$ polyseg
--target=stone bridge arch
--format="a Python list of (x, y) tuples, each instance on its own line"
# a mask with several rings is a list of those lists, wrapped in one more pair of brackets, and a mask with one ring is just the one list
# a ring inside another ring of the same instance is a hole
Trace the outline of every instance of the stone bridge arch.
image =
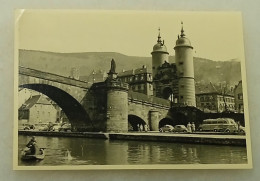
[(138, 124), (141, 125), (141, 124), (143, 125), (148, 124), (143, 119), (136, 115), (131, 114), (129, 115), (128, 116), (128, 127), (133, 129), (128, 129), (134, 131), (138, 131)]
[(45, 84), (22, 84), (24, 85), (19, 85), (19, 88), (25, 88), (37, 91), (47, 96), (54, 101), (59, 105), (66, 115), (70, 121), (72, 125), (72, 126), (76, 126), (79, 127), (79, 125), (84, 125), (84, 129), (90, 129), (92, 128), (92, 124), (88, 114), (81, 104), (72, 96), (68, 93), (61, 89), (51, 85)]
[(165, 125), (170, 125), (175, 126), (176, 125), (173, 120), (174, 119), (168, 118), (170, 117), (166, 117), (162, 119), (159, 121), (159, 128), (163, 127)]

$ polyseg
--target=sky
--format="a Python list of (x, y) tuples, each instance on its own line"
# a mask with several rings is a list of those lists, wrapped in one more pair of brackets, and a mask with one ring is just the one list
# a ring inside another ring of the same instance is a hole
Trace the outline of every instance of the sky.
[(237, 12), (182, 12), (160, 11), (105, 11), (83, 10), (25, 10), (17, 12), (16, 19), (16, 29), (17, 33), (16, 42), (19, 49), (48, 51), (53, 52), (67, 53), (76, 52), (116, 52), (131, 56), (136, 56), (151, 57), (151, 52), (154, 44), (156, 44), (158, 33), (158, 28), (160, 27), (161, 36), (164, 41), (170, 55), (174, 55), (174, 50), (175, 42), (180, 31), (182, 21), (186, 37), (190, 40), (194, 50), (194, 56), (219, 61), (224, 61), (232, 59), (240, 60), (244, 59), (243, 36), (243, 32), (241, 14)]

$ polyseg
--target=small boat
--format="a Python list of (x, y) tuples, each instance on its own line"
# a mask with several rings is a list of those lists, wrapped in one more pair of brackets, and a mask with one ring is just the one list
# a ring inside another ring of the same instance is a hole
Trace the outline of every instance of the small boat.
[(45, 153), (44, 148), (39, 148), (38, 152), (37, 150), (35, 154), (30, 154), (29, 151), (30, 153), (30, 149), (28, 148), (26, 148), (22, 150), (22, 154), (21, 159), (24, 160), (43, 160), (45, 156)]

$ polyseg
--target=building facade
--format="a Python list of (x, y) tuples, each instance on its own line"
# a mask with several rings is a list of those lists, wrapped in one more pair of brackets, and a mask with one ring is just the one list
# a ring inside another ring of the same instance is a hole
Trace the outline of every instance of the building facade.
[(242, 113), (244, 112), (243, 95), (242, 82), (242, 81), (243, 80), (239, 81), (239, 83), (235, 86), (234, 91), (235, 104), (235, 108), (237, 112)]
[(217, 92), (207, 92), (209, 93), (204, 93), (196, 94), (196, 97), (197, 107), (205, 112), (213, 112), (218, 113), (228, 111), (234, 112), (235, 110), (235, 101), (234, 96), (230, 95), (223, 95)]
[(46, 97), (42, 95), (35, 95), (30, 98), (20, 107), (18, 111), (19, 113), (19, 121), (23, 123), (28, 123), (32, 124), (41, 123), (47, 123), (51, 122), (54, 123), (58, 121), (59, 121), (59, 113), (60, 111), (52, 104), (50, 100)]
[(228, 88), (227, 86), (220, 85), (218, 86), (211, 83), (210, 84), (202, 85), (196, 87), (196, 101), (197, 107), (205, 112), (221, 113), (222, 112), (235, 112), (235, 100), (234, 96), (233, 89), (232, 87)]
[(152, 82), (153, 82), (152, 74), (145, 65), (144, 67), (140, 68), (124, 71), (118, 73), (118, 79), (123, 82), (129, 84), (129, 90), (132, 91), (142, 93), (152, 97), (153, 93), (153, 86)]

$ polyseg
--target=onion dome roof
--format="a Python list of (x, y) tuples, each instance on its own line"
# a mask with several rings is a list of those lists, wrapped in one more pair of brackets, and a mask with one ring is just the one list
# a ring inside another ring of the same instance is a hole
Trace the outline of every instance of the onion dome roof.
[(161, 40), (160, 32), (160, 28), (159, 30), (159, 33), (157, 42), (153, 47), (153, 52), (152, 53), (158, 52), (167, 53), (168, 55), (167, 48), (164, 44), (164, 40)]
[[(180, 37), (178, 34), (178, 39), (176, 41), (176, 46), (174, 47), (187, 46), (193, 48), (191, 45), (191, 43), (189, 39), (185, 37), (186, 35), (184, 33), (183, 27), (182, 25), (181, 33)], [(183, 26), (183, 23), (182, 24)]]

